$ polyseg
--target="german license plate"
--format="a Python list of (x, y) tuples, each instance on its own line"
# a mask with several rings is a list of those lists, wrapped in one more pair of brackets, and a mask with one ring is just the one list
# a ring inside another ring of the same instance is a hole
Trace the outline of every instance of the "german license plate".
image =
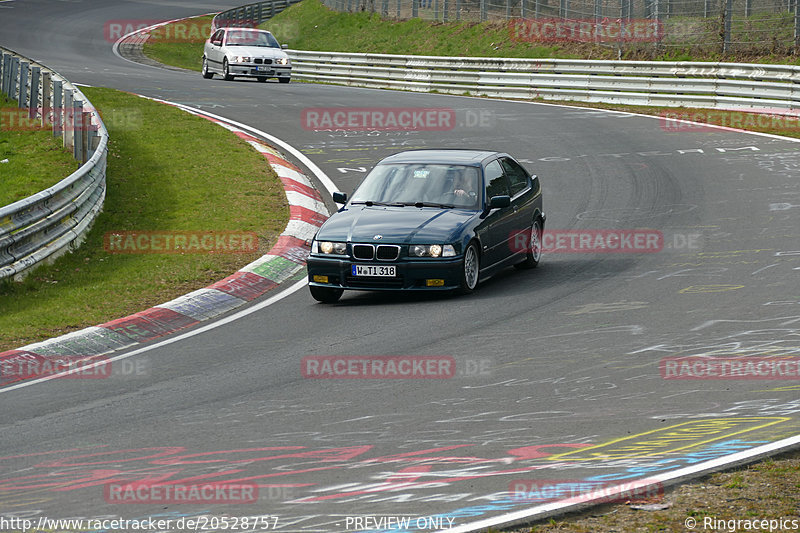
[(256, 69), (260, 72), (269, 72), (272, 70), (271, 67), (264, 66), (260, 66)]
[(396, 266), (392, 265), (352, 265), (352, 275), (355, 276), (378, 277), (396, 277)]

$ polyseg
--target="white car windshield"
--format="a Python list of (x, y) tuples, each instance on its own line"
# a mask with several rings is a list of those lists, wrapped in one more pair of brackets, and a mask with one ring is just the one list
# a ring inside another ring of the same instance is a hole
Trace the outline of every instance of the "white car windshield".
[(280, 48), (280, 45), (271, 33), (261, 31), (243, 30), (232, 30), (228, 32), (226, 44), (229, 46), (250, 46), (261, 47)]
[(481, 191), (478, 168), (464, 165), (432, 164), (416, 164), (391, 164), (379, 165), (372, 170), (352, 196), (351, 203), (403, 205), (423, 205), (477, 209), (481, 198)]

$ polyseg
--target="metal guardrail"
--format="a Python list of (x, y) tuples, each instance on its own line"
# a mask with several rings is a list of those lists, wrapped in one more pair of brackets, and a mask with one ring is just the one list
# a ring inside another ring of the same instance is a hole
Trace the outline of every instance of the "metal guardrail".
[(64, 146), (71, 150), (75, 158), (81, 165), (76, 171), (53, 186), (29, 197), (0, 208), (0, 278), (18, 277), (45, 260), (51, 260), (79, 245), (97, 215), (102, 209), (106, 188), (106, 167), (108, 143), (108, 133), (98, 113), (79, 89), (53, 70), (0, 46), (0, 89), (8, 98), (17, 101), (19, 113), (4, 112), (5, 119), (25, 121), (17, 126), (26, 128), (35, 123), (52, 128), (53, 135), (62, 138)]
[(237, 7), (220, 13), (215, 16), (212, 22), (212, 31), (221, 27), (256, 26), (287, 8), (291, 5), (299, 2), (302, 0), (269, 0), (271, 1), (258, 2)]
[(590, 60), (482, 58), (422, 56), (304, 51), (289, 50), (295, 79), (365, 87), (497, 97), (554, 100), (569, 100), (634, 105), (647, 105), (759, 110), (787, 114), (800, 107), (800, 67), (788, 65), (773, 65), (695, 62), (596, 61)]

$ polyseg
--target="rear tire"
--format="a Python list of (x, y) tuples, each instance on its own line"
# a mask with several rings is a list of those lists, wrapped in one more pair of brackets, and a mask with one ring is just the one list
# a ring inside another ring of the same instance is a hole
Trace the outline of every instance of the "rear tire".
[(229, 81), (233, 80), (235, 78), (230, 74), (229, 70), (229, 66), (227, 58), (226, 57), (223, 61), (223, 76), (224, 80)]
[(316, 300), (323, 303), (335, 303), (339, 300), (343, 293), (343, 289), (330, 288), (326, 287), (311, 286), (309, 287), (312, 297)]
[(470, 242), (465, 251), (462, 263), (462, 272), (459, 292), (463, 294), (470, 293), (475, 290), (478, 285), (480, 266), (480, 258), (477, 246), (475, 242)]
[(202, 64), (202, 74), (203, 78), (208, 79), (212, 79), (214, 75), (213, 72), (210, 72), (208, 66), (208, 62), (206, 57), (203, 57)]
[(542, 250), (542, 238), (543, 230), (540, 218), (536, 218), (531, 227), (525, 260), (514, 265), (516, 268), (523, 269), (531, 269), (537, 267), (541, 258)]

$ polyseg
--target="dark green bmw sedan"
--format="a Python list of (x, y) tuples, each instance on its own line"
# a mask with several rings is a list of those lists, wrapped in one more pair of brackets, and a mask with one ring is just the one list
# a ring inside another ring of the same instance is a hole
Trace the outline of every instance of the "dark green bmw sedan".
[(334, 201), (345, 205), (325, 222), (314, 237), (307, 263), (311, 295), (320, 302), (335, 303), (345, 290), (412, 290), (469, 292), (500, 269), (513, 265), (522, 268), (535, 268), (540, 260), (545, 216), (542, 205), (542, 192), (538, 177), (529, 173), (508, 154), (490, 151), (442, 149), (403, 151), (381, 160), (368, 174), (349, 199), (345, 193), (333, 193)]

